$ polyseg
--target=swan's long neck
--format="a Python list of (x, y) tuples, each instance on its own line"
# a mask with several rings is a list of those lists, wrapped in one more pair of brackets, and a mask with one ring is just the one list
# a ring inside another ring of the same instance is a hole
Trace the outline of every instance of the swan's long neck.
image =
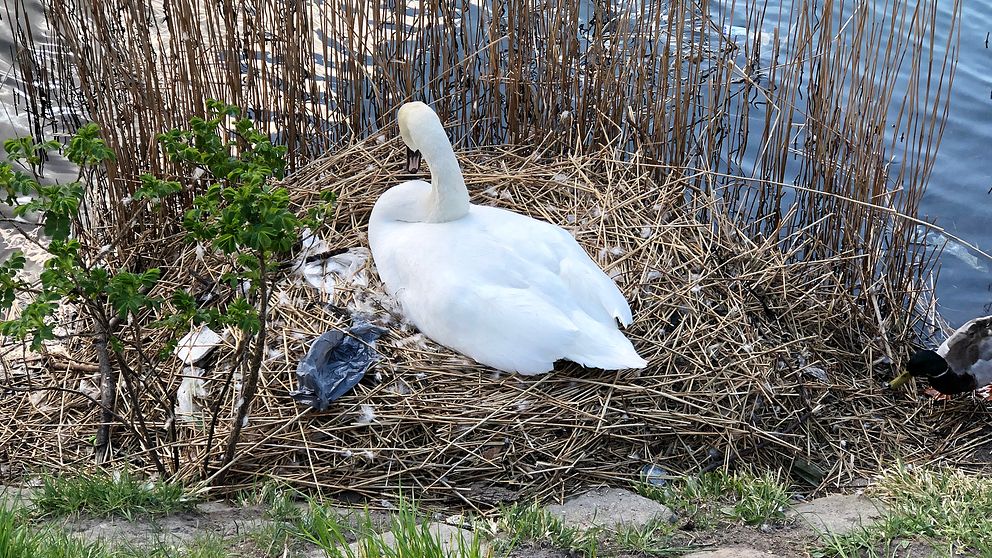
[(465, 216), (469, 210), (469, 197), (459, 165), (450, 144), (445, 138), (444, 145), (435, 144), (429, 148), (422, 150), (422, 154), (431, 170), (432, 180), (432, 190), (426, 201), (426, 222), (445, 222), (455, 220)]
[(460, 219), (468, 213), (470, 204), (468, 192), (457, 160), (450, 142), (437, 116), (425, 106), (402, 124), (414, 147), (421, 152), (431, 171), (432, 177), (432, 189), (423, 206), (421, 219), (425, 222), (446, 222)]
[(469, 211), (468, 191), (454, 152), (443, 129), (439, 128), (420, 147), (420, 151), (431, 170), (431, 192), (426, 201), (424, 221), (428, 223), (442, 223), (463, 218)]
[(421, 102), (409, 102), (400, 107), (397, 115), (401, 135), (408, 148), (419, 151), (431, 169), (432, 179), (432, 188), (427, 197), (417, 201), (420, 207), (416, 208), (416, 222), (441, 223), (457, 220), (468, 214), (470, 205), (468, 192), (451, 144), (437, 115), (430, 107)]

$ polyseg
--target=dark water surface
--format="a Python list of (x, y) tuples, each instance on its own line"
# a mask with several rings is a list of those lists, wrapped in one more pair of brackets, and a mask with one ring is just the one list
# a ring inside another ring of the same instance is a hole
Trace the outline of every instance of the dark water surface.
[[(992, 252), (992, 197), (988, 193), (992, 185), (992, 47), (992, 4), (986, 0), (963, 2), (957, 72), (951, 93), (951, 108), (929, 187), (922, 204), (921, 216), (934, 221), (949, 232), (974, 244), (986, 252)], [(992, 313), (992, 262), (976, 255), (962, 246), (953, 243), (945, 247), (937, 287), (941, 313), (955, 327), (975, 316)], [(943, 23), (937, 31), (945, 35), (936, 42), (944, 45), (950, 16), (951, 2), (941, 4), (939, 15)]]
[[(962, 7), (962, 12), (957, 72), (951, 94), (951, 108), (928, 190), (919, 215), (988, 252), (992, 252), (992, 197), (987, 193), (992, 186), (992, 40), (992, 3), (988, 0), (967, 0)], [(992, 279), (989, 274), (992, 264), (978, 254), (936, 232), (927, 235), (928, 242), (944, 247), (937, 286), (937, 292), (941, 313), (955, 327), (976, 315), (992, 313)], [(24, 110), (23, 85), (16, 80), (11, 66), (13, 41), (7, 12), (0, 10), (0, 139), (32, 133)], [(944, 50), (951, 28), (953, 4), (949, 1), (940, 4), (934, 48), (939, 52)], [(27, 5), (36, 39), (46, 35), (40, 0), (28, 0)], [(5, 254), (0, 238), (0, 258)], [(51, 171), (57, 174), (61, 169), (56, 165)], [(767, 14), (775, 13), (770, 5)]]

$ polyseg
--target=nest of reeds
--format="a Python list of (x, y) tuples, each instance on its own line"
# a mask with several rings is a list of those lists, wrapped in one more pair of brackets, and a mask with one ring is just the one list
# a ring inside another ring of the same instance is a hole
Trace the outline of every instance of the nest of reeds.
[[(368, 215), (379, 193), (404, 179), (398, 142), (378, 139), (348, 148), (310, 164), (285, 184), (302, 212), (328, 189), (338, 194), (334, 217), (317, 235), (331, 249), (325, 255), (333, 292), (318, 289), (289, 270), (271, 297), (274, 307), (260, 389), (226, 479), (230, 487), (267, 478), (326, 493), (346, 492), (373, 498), (410, 489), (423, 498), (483, 505), (522, 497), (561, 497), (585, 484), (635, 482), (645, 471), (679, 473), (751, 464), (785, 468), (813, 486), (856, 482), (890, 459), (929, 460), (936, 453), (959, 464), (971, 461), (986, 435), (960, 411), (984, 408), (967, 398), (944, 406), (943, 412), (882, 389), (892, 372), (882, 361), (902, 358), (899, 334), (881, 331), (878, 305), (865, 305), (837, 275), (843, 258), (801, 261), (789, 250), (815, 241), (808, 229), (781, 240), (756, 241), (726, 214), (719, 192), (687, 191), (688, 180), (676, 172), (661, 175), (637, 160), (621, 161), (610, 152), (549, 160), (509, 150), (476, 151), (459, 155), (474, 202), (507, 208), (566, 227), (627, 294), (636, 321), (626, 331), (649, 366), (642, 370), (600, 371), (563, 363), (553, 373), (532, 377), (495, 372), (426, 339), (403, 320), (377, 278), (372, 261), (362, 261)], [(84, 351), (70, 358), (50, 354), (21, 369), (30, 375), (25, 389), (5, 392), (1, 406), (5, 477), (92, 462), (92, 434), (100, 414), (92, 398), (97, 367)], [(182, 364), (172, 358), (144, 379), (147, 395), (136, 400), (120, 396), (118, 416), (133, 417), (138, 411), (159, 445), (143, 449), (127, 427), (115, 430), (115, 459), (131, 467), (153, 471), (146, 454), (156, 451), (172, 475), (187, 481), (204, 480), (204, 459), (218, 461), (240, 389), (238, 376), (224, 397), (212, 444), (208, 444), (209, 402), (219, 397), (240, 340), (230, 336), (204, 371), (196, 394), (201, 414), (176, 419), (176, 394), (183, 380)], [(346, 330), (358, 316), (389, 329), (376, 346), (382, 357), (363, 381), (324, 412), (315, 413), (291, 399), (297, 364), (314, 338), (331, 329)], [(226, 269), (191, 245), (163, 275), (162, 290), (220, 276)]]

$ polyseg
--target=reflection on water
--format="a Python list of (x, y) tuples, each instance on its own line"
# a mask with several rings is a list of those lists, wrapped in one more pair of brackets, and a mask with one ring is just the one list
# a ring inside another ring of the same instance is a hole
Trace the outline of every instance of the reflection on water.
[(963, 265), (973, 270), (982, 274), (987, 274), (989, 269), (988, 266), (989, 262), (984, 261), (974, 254), (965, 246), (958, 242), (947, 238), (944, 234), (920, 225), (918, 228), (921, 236), (928, 245), (942, 251), (944, 265), (950, 265), (949, 259), (956, 259), (958, 264)]
[[(14, 40), (12, 28), (7, 17), (11, 12), (0, 10), (0, 157), (7, 156), (1, 145), (4, 139), (29, 135), (38, 135), (38, 131), (32, 128), (32, 124), (38, 125), (38, 121), (29, 119), (26, 109), (30, 103), (23, 83), (18, 80), (14, 70)], [(46, 253), (33, 239), (40, 238), (40, 233), (30, 214), (26, 219), (14, 218), (9, 207), (0, 202), (0, 215), (13, 221), (0, 225), (0, 261), (4, 261), (13, 250), (23, 251), (28, 260), (26, 268), (27, 276), (32, 277), (41, 272), (40, 264), (45, 258)], [(44, 15), (40, 0), (30, 0), (25, 2), (28, 14), (26, 20), (31, 23), (31, 32), (43, 49), (49, 44)], [(75, 172), (69, 162), (60, 156), (56, 156), (46, 162), (42, 170), (45, 179), (66, 182), (75, 180)], [(59, 106), (51, 109), (58, 110)]]

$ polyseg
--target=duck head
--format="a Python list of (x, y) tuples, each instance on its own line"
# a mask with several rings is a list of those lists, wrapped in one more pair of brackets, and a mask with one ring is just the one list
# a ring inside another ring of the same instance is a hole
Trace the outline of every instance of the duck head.
[(932, 387), (943, 394), (948, 395), (966, 392), (976, 389), (976, 380), (974, 376), (966, 373), (960, 374), (953, 371), (945, 359), (934, 350), (920, 350), (913, 355), (907, 364), (905, 372), (890, 382), (889, 387), (894, 389), (902, 386), (912, 377), (925, 378)]

